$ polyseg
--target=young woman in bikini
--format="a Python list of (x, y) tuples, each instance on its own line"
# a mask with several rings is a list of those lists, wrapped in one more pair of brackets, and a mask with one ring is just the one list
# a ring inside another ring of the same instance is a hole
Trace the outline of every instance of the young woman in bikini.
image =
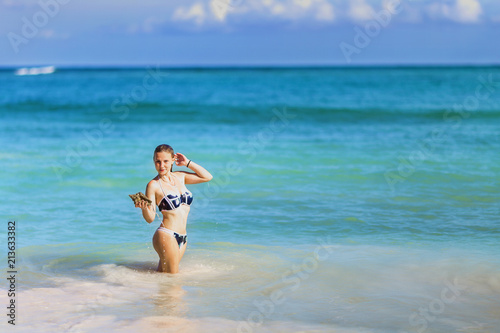
[[(207, 170), (190, 160), (180, 153), (175, 153), (171, 146), (163, 144), (155, 148), (153, 159), (158, 175), (147, 184), (146, 195), (151, 201), (157, 205), (163, 216), (162, 222), (154, 234), (152, 239), (153, 245), (160, 258), (157, 271), (169, 273), (179, 273), (179, 263), (183, 256), (187, 245), (187, 238), (186, 229), (187, 219), (193, 199), (192, 193), (186, 188), (185, 184), (196, 184), (210, 181), (213, 177)], [(135, 206), (141, 208), (144, 219), (149, 223), (153, 222), (155, 218), (156, 206), (145, 201), (137, 202)], [(173, 162), (178, 166), (186, 166), (195, 172), (193, 173), (181, 171), (172, 172)]]

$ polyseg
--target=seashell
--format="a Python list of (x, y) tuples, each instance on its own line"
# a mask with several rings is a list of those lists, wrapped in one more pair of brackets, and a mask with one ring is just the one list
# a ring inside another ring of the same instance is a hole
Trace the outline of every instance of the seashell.
[(141, 201), (145, 201), (149, 204), (153, 203), (152, 202), (150, 199), (141, 192), (138, 192), (138, 193), (130, 195), (128, 196), (133, 200), (134, 204), (140, 203)]

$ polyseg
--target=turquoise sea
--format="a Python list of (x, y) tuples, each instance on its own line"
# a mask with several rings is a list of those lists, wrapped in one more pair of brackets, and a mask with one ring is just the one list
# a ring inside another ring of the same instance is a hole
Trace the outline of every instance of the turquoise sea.
[[(16, 221), (16, 326), (14, 331), (3, 313), (0, 331), (35, 332), (341, 332), (401, 333), (406, 332), (500, 332), (500, 67), (247, 68), (175, 69), (153, 67), (128, 69), (57, 69), (49, 75), (16, 75), (15, 69), (0, 70), (0, 125), (1, 243), (7, 244), (7, 221)], [(155, 273), (158, 259), (150, 241), (161, 220), (146, 223), (127, 195), (141, 191), (156, 174), (152, 159), (153, 149), (164, 142), (208, 170), (214, 177), (212, 182), (187, 186), (195, 195), (188, 221), (188, 247), (177, 276)], [(0, 286), (0, 305), (8, 306), (7, 279)], [(0, 250), (6, 277), (8, 253), (6, 245)]]

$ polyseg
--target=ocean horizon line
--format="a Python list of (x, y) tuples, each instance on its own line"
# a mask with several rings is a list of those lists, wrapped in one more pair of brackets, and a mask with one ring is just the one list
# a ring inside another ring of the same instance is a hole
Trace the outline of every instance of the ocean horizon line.
[(114, 70), (118, 71), (125, 70), (143, 70), (149, 68), (156, 68), (164, 70), (278, 70), (299, 70), (322, 69), (419, 69), (466, 68), (500, 68), (500, 63), (496, 64), (368, 64), (346, 65), (309, 64), (281, 65), (272, 64), (266, 65), (161, 65), (155, 64), (133, 65), (67, 65), (47, 64), (29, 65), (7, 66), (0, 66), (0, 71), (14, 71), (25, 68), (31, 68), (54, 67), (57, 71), (92, 70), (97, 70), (101, 71), (110, 70)]

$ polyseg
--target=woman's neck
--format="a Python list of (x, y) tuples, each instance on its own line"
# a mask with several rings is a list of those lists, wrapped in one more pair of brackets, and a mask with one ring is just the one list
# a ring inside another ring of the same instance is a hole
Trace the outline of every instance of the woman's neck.
[(167, 182), (173, 183), (175, 181), (174, 178), (173, 174), (171, 172), (167, 172), (166, 174), (162, 176), (158, 175), (158, 179), (160, 179)]

